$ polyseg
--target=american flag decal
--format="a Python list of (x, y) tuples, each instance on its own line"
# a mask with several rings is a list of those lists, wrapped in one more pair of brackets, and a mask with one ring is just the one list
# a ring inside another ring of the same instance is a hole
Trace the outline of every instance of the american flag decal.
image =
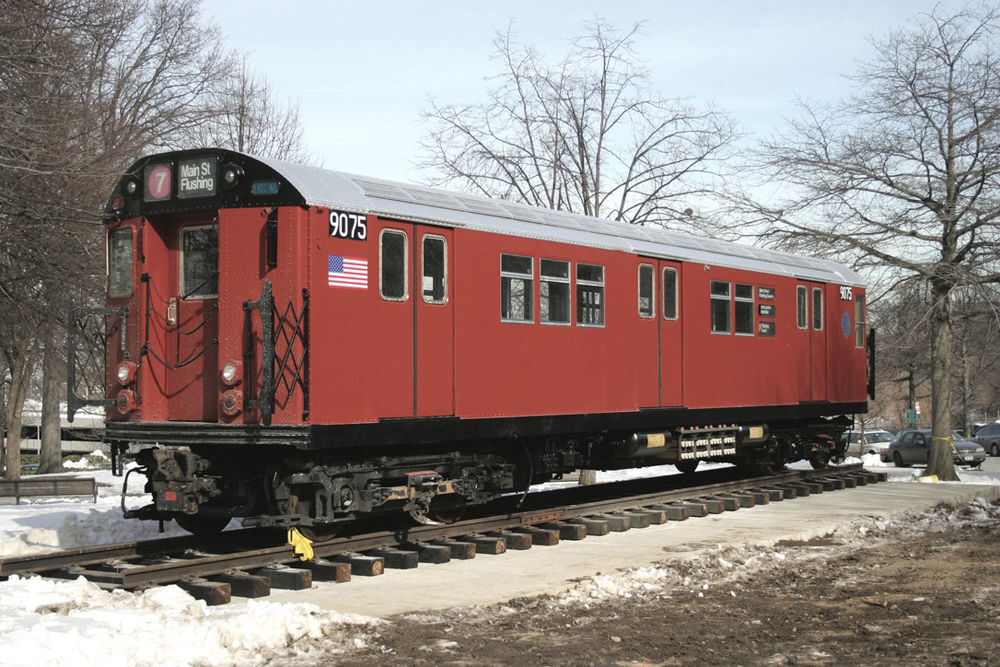
[(339, 255), (328, 255), (328, 286), (333, 287), (341, 287), (363, 289), (368, 289), (368, 263), (367, 259), (347, 257)]

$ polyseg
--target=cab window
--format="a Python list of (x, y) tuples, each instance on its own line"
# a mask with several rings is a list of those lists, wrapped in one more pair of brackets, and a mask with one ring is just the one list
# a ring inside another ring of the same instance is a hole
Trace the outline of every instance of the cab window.
[(125, 228), (112, 231), (108, 238), (109, 297), (130, 296), (133, 291), (133, 232), (131, 228)]
[(865, 344), (866, 314), (865, 311), (865, 299), (864, 295), (855, 295), (855, 348), (863, 348)]

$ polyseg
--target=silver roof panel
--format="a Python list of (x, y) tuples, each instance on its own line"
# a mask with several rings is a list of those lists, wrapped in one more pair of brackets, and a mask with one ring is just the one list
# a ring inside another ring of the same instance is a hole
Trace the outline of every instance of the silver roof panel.
[(658, 258), (692, 262), (833, 283), (863, 286), (860, 277), (848, 267), (832, 261), (783, 253), (766, 249), (655, 228), (635, 226), (592, 217), (416, 185), (398, 183), (266, 158), (253, 157), (278, 172), (297, 189), (309, 205), (373, 214), (384, 217), (620, 251)]

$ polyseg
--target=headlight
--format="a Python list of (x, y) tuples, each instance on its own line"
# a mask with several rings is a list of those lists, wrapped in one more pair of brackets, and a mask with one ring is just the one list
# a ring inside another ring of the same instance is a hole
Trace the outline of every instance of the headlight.
[(239, 382), (242, 368), (242, 364), (239, 362), (227, 362), (223, 367), (221, 371), (221, 378), (223, 383), (228, 386), (233, 386)]
[(122, 386), (129, 384), (134, 380), (137, 367), (135, 363), (128, 361), (122, 361), (117, 368), (117, 379)]

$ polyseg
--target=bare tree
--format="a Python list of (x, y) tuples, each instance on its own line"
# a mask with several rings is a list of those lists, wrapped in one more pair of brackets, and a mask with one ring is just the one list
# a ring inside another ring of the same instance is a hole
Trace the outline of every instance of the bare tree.
[(1000, 319), (998, 309), (1000, 302), (994, 285), (962, 288), (956, 292), (955, 311), (955, 336), (954, 355), (956, 366), (954, 376), (954, 384), (961, 400), (960, 405), (953, 406), (952, 414), (957, 423), (961, 424), (967, 436), (973, 435), (974, 415), (973, 403), (977, 402), (984, 407), (996, 402), (996, 389), (991, 390), (990, 381), (994, 379), (1000, 366)]
[(986, 5), (972, 4), (948, 14), (942, 6), (914, 18), (909, 25), (873, 42), (877, 54), (853, 75), (859, 91), (836, 107), (818, 108), (803, 103), (804, 118), (790, 123), (786, 133), (763, 143), (763, 156), (773, 178), (780, 180), (794, 194), (786, 202), (763, 212), (774, 222), (774, 234), (790, 244), (854, 253), (862, 264), (892, 267), (899, 280), (925, 281), (930, 287), (929, 329), (931, 334), (933, 447), (927, 472), (943, 479), (956, 479), (950, 446), (951, 418), (953, 295), (960, 286), (1000, 281), (997, 264), (1000, 208), (1000, 70), (997, 56), (998, 11)]
[(900, 402), (905, 404), (904, 409), (914, 410), (921, 396), (918, 392), (926, 387), (931, 375), (931, 361), (929, 351), (930, 320), (927, 313), (928, 291), (925, 285), (913, 284), (901, 286), (869, 304), (869, 313), (879, 332), (876, 377), (880, 387), (875, 393), (883, 402), (877, 400), (869, 406), (870, 410), (887, 409), (897, 418), (900, 426), (905, 424)]
[(424, 156), (420, 166), (438, 173), (431, 183), (457, 186), (485, 195), (632, 223), (690, 227), (698, 221), (693, 212), (711, 205), (713, 193), (724, 177), (725, 159), (738, 134), (732, 118), (708, 106), (663, 97), (650, 90), (647, 71), (641, 65), (634, 45), (642, 25), (621, 32), (597, 17), (573, 40), (569, 56), (551, 66), (535, 48), (518, 46), (511, 28), (494, 38), (495, 58), (502, 68), (491, 82), (486, 103), (441, 105), (432, 99), (421, 115), (430, 126), (422, 142)]
[(304, 163), (312, 162), (313, 157), (305, 145), (298, 104), (289, 102), (287, 106), (279, 104), (267, 79), (250, 68), (246, 54), (232, 60), (231, 72), (209, 97), (209, 103), (214, 113), (212, 119), (198, 127), (192, 138), (197, 145), (220, 147), (254, 155)]
[[(16, 428), (25, 396), (20, 384), (30, 379), (45, 330), (64, 329), (63, 316), (70, 291), (100, 289), (103, 284), (103, 238), (98, 215), (110, 182), (142, 151), (151, 146), (166, 146), (214, 113), (198, 102), (203, 92), (217, 86), (229, 66), (216, 29), (202, 25), (196, 0), (22, 0), (8, 4), (0, 15), (0, 305), (7, 316), (0, 337), (11, 383), (4, 409), (8, 424), (7, 477), (19, 476), (19, 446)], [(55, 411), (47, 409), (46, 420), (52, 420)]]

